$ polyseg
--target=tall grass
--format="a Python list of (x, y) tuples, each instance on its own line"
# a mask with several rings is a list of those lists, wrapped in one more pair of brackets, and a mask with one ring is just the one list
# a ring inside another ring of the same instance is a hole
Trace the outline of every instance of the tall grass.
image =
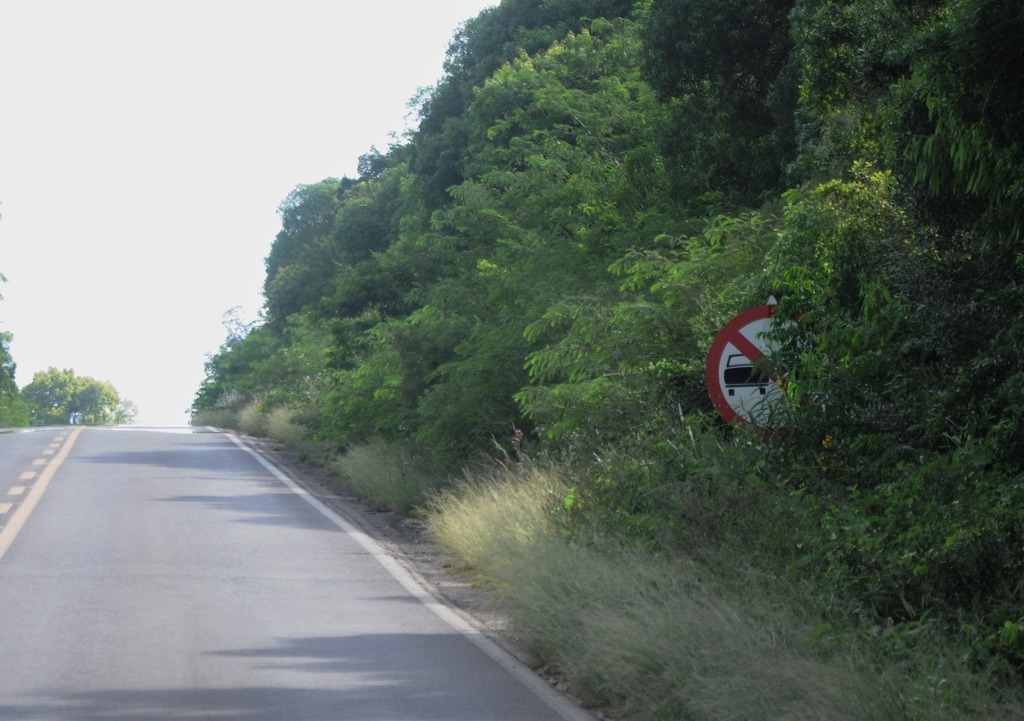
[(268, 411), (263, 409), (258, 401), (250, 401), (239, 406), (203, 410), (195, 413), (192, 420), (192, 425), (206, 425), (237, 430), (251, 435), (273, 438), (281, 441), (290, 446), (300, 446), (310, 442), (309, 430), (296, 420), (302, 412), (289, 407), (276, 407)]
[(203, 427), (207, 426), (217, 428), (234, 429), (238, 428), (238, 411), (231, 409), (208, 409), (194, 413), (189, 424), (196, 427)]
[(1021, 702), (991, 697), (946, 648), (920, 646), (898, 658), (854, 637), (828, 647), (814, 639), (819, 615), (783, 590), (764, 582), (738, 558), (704, 553), (700, 560), (626, 551), (596, 550), (566, 539), (559, 521), (567, 490), (553, 469), (499, 467), (483, 477), (477, 476), (433, 498), (425, 519), (440, 543), (470, 571), (493, 587), (509, 611), (517, 634), (539, 665), (557, 668), (586, 702), (638, 721), (686, 720), (761, 721), (867, 721), (1020, 718)]
[(308, 429), (296, 420), (297, 414), (293, 409), (285, 407), (278, 407), (268, 412), (265, 417), (264, 425), (267, 433), (270, 437), (278, 440), (289, 446), (302, 446), (310, 442)]
[(431, 499), (426, 509), (426, 519), (439, 544), (454, 555), (465, 571), (479, 570), (495, 577), (503, 574), (508, 564), (513, 563), (536, 543), (544, 542), (557, 535), (559, 505), (564, 502), (567, 489), (557, 476), (534, 467), (522, 471), (498, 464), (490, 474), (482, 477), (467, 475), (463, 482), (448, 488)]
[(631, 554), (608, 555), (552, 541), (522, 557), (505, 580), (506, 596), (524, 634), (543, 661), (566, 670), (578, 683), (581, 693), (593, 702), (618, 708), (632, 719), (770, 719), (774, 721), (822, 721), (826, 719), (890, 720), (897, 717), (896, 709), (852, 658), (821, 658), (801, 648), (811, 629), (808, 623), (751, 587), (739, 594), (700, 565)]
[(254, 401), (247, 404), (238, 411), (238, 429), (252, 436), (265, 437), (268, 435), (267, 428), (267, 415), (262, 411), (258, 402)]
[(250, 402), (240, 393), (236, 391), (227, 391), (219, 398), (215, 408), (204, 409), (193, 414), (190, 425), (197, 426), (209, 426), (219, 428), (238, 429), (240, 425), (240, 413)]
[(411, 515), (426, 504), (428, 498), (444, 485), (445, 479), (428, 460), (411, 452), (408, 448), (400, 444), (377, 442), (370, 445), (351, 448), (342, 456), (330, 463), (331, 468), (342, 475), (351, 489), (363, 500), (405, 515)]

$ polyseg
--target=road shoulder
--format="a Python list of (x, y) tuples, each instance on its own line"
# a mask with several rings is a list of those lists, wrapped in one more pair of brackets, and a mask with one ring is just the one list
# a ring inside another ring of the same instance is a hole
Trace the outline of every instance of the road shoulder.
[[(361, 500), (336, 477), (323, 468), (301, 460), (282, 443), (275, 440), (238, 434), (245, 444), (265, 457), (312, 496), (343, 517), (378, 543), (433, 595), (441, 599), (474, 628), (526, 666), (535, 668), (536, 664), (522, 644), (517, 641), (509, 620), (489, 593), (455, 571), (453, 559), (439, 548), (428, 528), (423, 524), (389, 511), (375, 508)], [(578, 703), (556, 674), (546, 673), (542, 669), (537, 672), (559, 692)]]

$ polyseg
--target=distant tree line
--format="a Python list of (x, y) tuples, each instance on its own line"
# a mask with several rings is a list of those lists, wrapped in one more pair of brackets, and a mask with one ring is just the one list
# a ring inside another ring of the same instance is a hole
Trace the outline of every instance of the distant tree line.
[(121, 398), (118, 392), (111, 384), (86, 376), (79, 376), (71, 369), (60, 370), (54, 367), (35, 373), (32, 381), (21, 390), (21, 397), (28, 409), (29, 418), (32, 425), (109, 425), (132, 423), (137, 412), (133, 403)]
[(137, 411), (132, 402), (122, 398), (113, 385), (85, 376), (76, 376), (73, 370), (50, 368), (36, 373), (30, 383), (19, 391), (15, 377), (16, 366), (8, 349), (13, 334), (4, 331), (0, 336), (0, 428), (11, 428), (28, 426), (85, 424), (90, 425), (104, 425), (130, 423), (134, 421)]

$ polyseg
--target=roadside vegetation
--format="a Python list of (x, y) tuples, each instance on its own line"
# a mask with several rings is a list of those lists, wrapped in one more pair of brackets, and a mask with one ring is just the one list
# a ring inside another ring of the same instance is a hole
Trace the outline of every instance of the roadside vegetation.
[[(445, 78), (416, 100), (420, 126), (385, 152), (373, 149), (360, 159), (359, 176), (297, 187), (280, 205), (282, 227), (267, 259), (264, 318), (248, 326), (229, 318), (227, 336), (194, 400), (194, 422), (279, 437), (326, 465), (371, 502), (420, 518), (469, 575), (500, 597), (537, 664), (560, 676), (588, 703), (626, 719), (1024, 719), (1024, 382), (1024, 259), (1020, 251), (1024, 212), (1023, 14), (1010, 0), (654, 0), (650, 2), (506, 0), (468, 21), (450, 45)], [(779, 431), (727, 426), (713, 411), (703, 380), (710, 341), (730, 317), (771, 297), (790, 324), (778, 332), (773, 362), (787, 375)]]

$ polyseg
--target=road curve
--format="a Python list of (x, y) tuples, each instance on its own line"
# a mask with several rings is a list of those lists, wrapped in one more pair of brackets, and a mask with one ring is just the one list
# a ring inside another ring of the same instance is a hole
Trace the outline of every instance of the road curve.
[(87, 429), (77, 432), (56, 429), (0, 436), (0, 598), (0, 719), (220, 719), (256, 721), (581, 721), (590, 718), (469, 627), (405, 573), (398, 564), (348, 522), (295, 487), (276, 468), (231, 436), (219, 433)]

